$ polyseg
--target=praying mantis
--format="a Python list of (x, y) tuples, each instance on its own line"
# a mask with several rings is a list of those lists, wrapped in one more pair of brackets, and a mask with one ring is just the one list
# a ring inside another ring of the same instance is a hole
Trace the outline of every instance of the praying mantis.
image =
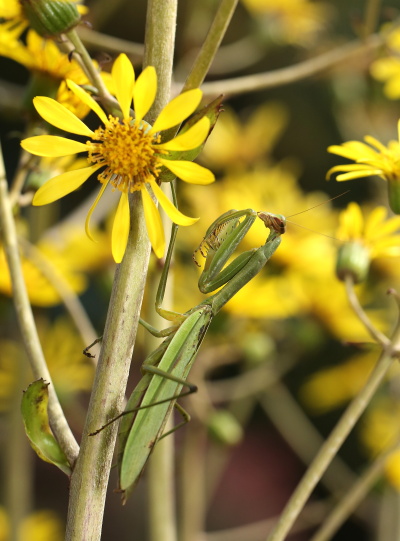
[[(169, 268), (178, 227), (173, 225), (170, 242), (156, 298), (156, 310), (162, 317), (174, 323), (171, 327), (159, 332), (145, 322), (140, 321), (151, 333), (164, 339), (160, 346), (146, 358), (142, 366), (143, 376), (129, 398), (124, 412), (89, 435), (95, 435), (117, 419), (121, 418), (118, 435), (118, 452), (119, 490), (124, 504), (134, 488), (157, 441), (169, 433), (164, 433), (164, 427), (174, 406), (183, 415), (183, 422), (177, 425), (174, 430), (189, 420), (189, 416), (175, 400), (195, 391), (197, 387), (186, 381), (203, 339), (213, 318), (232, 297), (262, 270), (281, 243), (281, 235), (285, 233), (286, 221), (284, 216), (247, 209), (227, 211), (212, 223), (195, 253), (199, 252), (206, 258), (204, 269), (199, 280), (199, 290), (206, 294), (222, 288), (197, 306), (182, 314), (164, 310), (161, 306), (163, 300)], [(226, 266), (229, 259), (256, 219), (262, 220), (269, 232), (265, 245), (242, 253)], [(180, 392), (184, 386), (189, 391)]]

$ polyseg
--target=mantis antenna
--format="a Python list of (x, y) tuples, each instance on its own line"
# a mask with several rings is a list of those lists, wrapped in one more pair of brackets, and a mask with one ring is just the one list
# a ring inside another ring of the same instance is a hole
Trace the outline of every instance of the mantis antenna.
[[(290, 218), (294, 216), (302, 214), (327, 203), (336, 199), (350, 192), (350, 190), (348, 190), (332, 198), (322, 202), (309, 208), (291, 215), (290, 215), (285, 218)], [(290, 222), (293, 223), (295, 222)], [(299, 224), (294, 224), (297, 225)]]

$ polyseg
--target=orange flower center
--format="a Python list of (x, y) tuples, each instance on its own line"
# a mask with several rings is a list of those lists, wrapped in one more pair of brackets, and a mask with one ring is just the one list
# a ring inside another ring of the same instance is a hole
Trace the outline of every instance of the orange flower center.
[(163, 152), (153, 145), (160, 142), (160, 135), (148, 134), (146, 132), (149, 125), (143, 121), (139, 126), (134, 123), (131, 118), (121, 120), (110, 115), (107, 125), (96, 130), (92, 139), (86, 143), (88, 150), (88, 159), (90, 163), (105, 165), (105, 169), (97, 177), (100, 183), (111, 182), (112, 186), (123, 192), (132, 192), (140, 190), (149, 177), (157, 177), (161, 166), (157, 158)]

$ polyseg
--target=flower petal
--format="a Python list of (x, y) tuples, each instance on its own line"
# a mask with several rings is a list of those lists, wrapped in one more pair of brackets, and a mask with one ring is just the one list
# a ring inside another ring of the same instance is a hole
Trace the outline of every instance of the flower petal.
[(202, 92), (200, 89), (196, 88), (183, 93), (175, 98), (164, 107), (154, 124), (151, 130), (151, 133), (165, 130), (178, 125), (195, 111), (201, 100), (202, 96)]
[(382, 170), (377, 169), (379, 170), (373, 169), (375, 170), (356, 171), (348, 173), (338, 175), (336, 178), (336, 181), (344, 181), (351, 180), (359, 178), (367, 177), (376, 175), (381, 176), (382, 176)]
[(85, 222), (85, 231), (88, 237), (89, 238), (93, 241), (96, 241), (93, 237), (90, 232), (90, 222), (92, 214), (104, 192), (108, 184), (108, 182), (104, 182), (106, 183), (103, 183), (99, 192), (95, 200), (91, 206), (88, 212)]
[(123, 258), (127, 244), (130, 227), (130, 214), (128, 194), (123, 192), (121, 195), (120, 199), (114, 220), (112, 231), (112, 251), (113, 257), (116, 263), (120, 263)]
[(35, 155), (47, 157), (57, 157), (73, 155), (80, 152), (87, 151), (87, 146), (83, 143), (69, 139), (57, 136), (42, 135), (40, 136), (31, 137), (21, 141), (21, 145), (23, 149)]
[(34, 197), (32, 203), (33, 205), (38, 206), (44, 205), (50, 203), (59, 199), (70, 193), (78, 188), (97, 170), (102, 166), (96, 165), (77, 170), (69, 171), (67, 172), (52, 178), (39, 188)]
[(69, 89), (86, 105), (95, 112), (103, 123), (106, 124), (108, 120), (107, 116), (98, 103), (81, 87), (71, 80), (67, 79), (66, 82)]
[(191, 218), (183, 214), (177, 209), (158, 185), (154, 180), (150, 180), (149, 183), (156, 197), (163, 209), (171, 220), (176, 224), (183, 226), (188, 226), (192, 225), (197, 222), (200, 218)]
[(190, 161), (168, 160), (159, 158), (158, 161), (166, 167), (180, 179), (186, 182), (194, 184), (206, 185), (215, 181), (215, 178), (212, 172), (196, 163)]
[(155, 68), (152, 66), (147, 66), (139, 76), (136, 83), (133, 94), (134, 100), (134, 104), (135, 118), (137, 123), (140, 123), (141, 121), (150, 109), (155, 99), (157, 91), (157, 76)]
[(135, 75), (133, 67), (128, 57), (124, 54), (120, 54), (115, 61), (112, 68), (112, 78), (116, 96), (121, 108), (124, 118), (128, 118), (130, 115), (130, 108), (132, 100), (135, 83)]
[(148, 235), (153, 249), (157, 257), (161, 259), (164, 255), (165, 249), (165, 240), (163, 226), (159, 212), (152, 198), (144, 185), (141, 190), (143, 204)]
[(33, 99), (33, 103), (37, 111), (42, 118), (52, 125), (62, 130), (79, 135), (92, 137), (95, 134), (80, 120), (70, 111), (65, 107), (53, 99), (45, 96), (38, 96)]
[(173, 151), (183, 151), (197, 148), (204, 142), (208, 135), (210, 127), (210, 120), (206, 117), (203, 118), (182, 134), (180, 134), (170, 141), (156, 146), (158, 148)]

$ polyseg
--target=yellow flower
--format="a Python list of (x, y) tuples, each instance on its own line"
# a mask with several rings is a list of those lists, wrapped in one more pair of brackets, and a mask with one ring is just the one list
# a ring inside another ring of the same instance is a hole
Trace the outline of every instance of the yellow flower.
[(357, 203), (353, 202), (339, 214), (339, 227), (336, 236), (338, 239), (347, 242), (358, 242), (368, 249), (370, 260), (383, 256), (400, 256), (400, 235), (398, 231), (400, 228), (400, 217), (397, 216), (387, 219), (387, 210), (384, 206), (379, 206), (372, 210), (367, 217), (364, 218), (363, 213), (360, 207)]
[(363, 138), (368, 144), (357, 141), (352, 141), (346, 142), (341, 145), (335, 145), (328, 147), (328, 151), (353, 161), (356, 163), (336, 166), (332, 167), (327, 173), (327, 180), (334, 173), (342, 171), (335, 179), (339, 181), (344, 181), (376, 175), (388, 181), (388, 190), (389, 202), (391, 209), (396, 213), (400, 215), (400, 119), (398, 122), (398, 140), (389, 142), (387, 148), (373, 137), (368, 135)]
[(399, 56), (400, 52), (400, 29), (396, 29), (389, 33), (386, 40), (386, 45), (387, 55), (374, 61), (371, 65), (370, 70), (373, 77), (379, 81), (384, 82), (384, 94), (390, 99), (396, 99), (400, 98), (400, 60)]
[[(129, 193), (140, 191), (144, 208), (147, 229), (151, 243), (157, 257), (162, 257), (165, 250), (165, 239), (160, 215), (152, 197), (154, 195), (171, 220), (180, 225), (190, 225), (198, 221), (181, 214), (164, 194), (157, 182), (163, 166), (185, 182), (197, 184), (207, 184), (214, 181), (214, 175), (207, 169), (189, 161), (171, 159), (170, 152), (191, 150), (200, 146), (208, 135), (210, 124), (205, 116), (186, 131), (167, 142), (161, 143), (160, 133), (178, 125), (196, 110), (203, 93), (198, 89), (190, 90), (173, 99), (162, 111), (152, 127), (143, 119), (153, 104), (157, 89), (157, 78), (155, 68), (150, 66), (143, 71), (136, 81), (132, 65), (126, 56), (122, 54), (115, 61), (112, 71), (112, 76), (117, 98), (121, 108), (123, 119), (106, 115), (94, 99), (75, 83), (68, 81), (69, 89), (97, 114), (105, 126), (93, 131), (68, 110), (53, 99), (41, 96), (34, 99), (35, 108), (45, 120), (56, 127), (77, 135), (87, 136), (91, 139), (84, 143), (56, 136), (40, 136), (28, 138), (21, 142), (22, 148), (36, 155), (53, 157), (69, 155), (87, 151), (90, 166), (56, 176), (43, 185), (37, 192), (33, 200), (33, 205), (44, 205), (59, 199), (77, 189), (93, 174), (103, 169), (96, 177), (102, 185), (99, 193), (87, 216), (86, 231), (90, 237), (89, 224), (91, 215), (108, 184), (122, 192), (114, 221), (112, 236), (112, 251), (114, 259), (117, 263), (121, 262), (126, 248), (130, 224)], [(130, 106), (133, 98), (135, 119), (130, 116)]]
[[(399, 141), (390, 141), (387, 147), (370, 135), (363, 137), (367, 144), (357, 141), (350, 141), (346, 142), (341, 145), (333, 145), (328, 147), (328, 151), (353, 161), (357, 163), (336, 166), (332, 167), (327, 173), (327, 179), (334, 173), (341, 171), (343, 172), (336, 177), (336, 181), (344, 181), (376, 175), (380, 176), (386, 180), (400, 180), (400, 145)], [(397, 126), (400, 133), (400, 121)]]

